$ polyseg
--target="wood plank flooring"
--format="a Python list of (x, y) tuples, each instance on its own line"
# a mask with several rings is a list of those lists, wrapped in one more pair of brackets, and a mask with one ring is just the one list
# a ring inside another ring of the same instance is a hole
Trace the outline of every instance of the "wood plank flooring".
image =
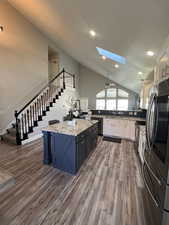
[(21, 147), (12, 146), (0, 143), (0, 168), (4, 169), (13, 174), (16, 180), (16, 185), (6, 192), (0, 194), (0, 225), (151, 225), (152, 218), (149, 213), (148, 203), (145, 197), (144, 188), (141, 177), (137, 158), (134, 151), (133, 142), (122, 141), (122, 144), (103, 141), (99, 139), (98, 147), (85, 162), (77, 176), (72, 176), (51, 167), (42, 164), (43, 152), (42, 139), (36, 141)]

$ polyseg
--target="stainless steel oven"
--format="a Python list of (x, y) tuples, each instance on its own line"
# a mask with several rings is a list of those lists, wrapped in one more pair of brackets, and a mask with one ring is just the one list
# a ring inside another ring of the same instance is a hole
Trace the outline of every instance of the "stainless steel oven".
[(148, 192), (151, 199), (156, 209), (156, 215), (158, 215), (158, 225), (169, 225), (169, 78), (168, 80), (162, 81), (157, 87), (151, 97), (147, 114), (146, 129), (146, 136), (147, 142), (145, 151), (144, 156), (144, 164), (142, 169), (144, 181)]

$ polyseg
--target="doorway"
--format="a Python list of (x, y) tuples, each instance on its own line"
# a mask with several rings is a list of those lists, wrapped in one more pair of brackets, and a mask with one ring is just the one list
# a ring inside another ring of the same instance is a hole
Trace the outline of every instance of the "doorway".
[(48, 48), (48, 77), (49, 81), (50, 81), (58, 74), (60, 70), (59, 65), (59, 54), (57, 52), (50, 48)]

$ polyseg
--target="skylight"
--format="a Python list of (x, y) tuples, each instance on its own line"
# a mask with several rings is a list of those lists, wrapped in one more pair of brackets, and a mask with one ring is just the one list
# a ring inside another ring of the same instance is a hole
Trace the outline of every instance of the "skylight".
[(96, 47), (97, 50), (101, 56), (105, 56), (105, 57), (110, 59), (114, 61), (122, 64), (126, 64), (126, 58), (125, 58), (121, 56), (106, 50), (98, 47)]

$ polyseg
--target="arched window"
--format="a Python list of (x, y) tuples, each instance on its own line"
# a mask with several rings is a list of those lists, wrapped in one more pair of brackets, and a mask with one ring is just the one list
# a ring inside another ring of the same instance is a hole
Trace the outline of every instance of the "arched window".
[(99, 110), (128, 110), (128, 103), (129, 93), (117, 87), (108, 87), (110, 88), (106, 88), (98, 93), (97, 92), (96, 99), (96, 109)]

